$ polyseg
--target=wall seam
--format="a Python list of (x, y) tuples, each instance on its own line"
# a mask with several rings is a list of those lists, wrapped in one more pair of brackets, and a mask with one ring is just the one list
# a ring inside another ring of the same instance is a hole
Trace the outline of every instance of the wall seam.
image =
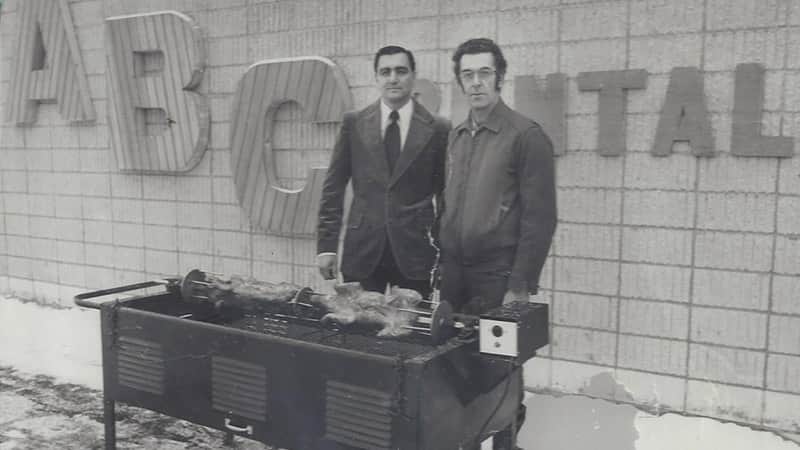
[[(699, 162), (695, 164), (695, 176), (693, 190), (693, 215), (691, 231), (690, 264), (689, 283), (689, 296), (687, 306), (687, 331), (686, 342), (687, 342), (684, 372), (685, 376), (684, 403), (682, 406), (683, 410), (688, 410), (689, 394), (689, 385), (691, 372), (692, 334), (694, 303), (694, 287), (696, 270), (695, 266), (696, 262), (698, 231), (699, 214), (700, 178), (701, 173), (700, 168), (703, 163)], [(708, 32), (707, 28), (708, 14), (708, 0), (703, 0), (703, 5), (701, 25), (700, 73), (703, 73), (706, 61), (706, 43)]]
[[(772, 322), (775, 292), (774, 287), (777, 247), (779, 211), (781, 195), (780, 182), (782, 158), (778, 158), (775, 169), (773, 226), (771, 248), (770, 268), (768, 290), (768, 300), (765, 329), (765, 338), (764, 363), (762, 379), (762, 387), (763, 391), (760, 415), (760, 423), (764, 426), (766, 419), (769, 369), (771, 337), (771, 331), (770, 326)], [(784, 31), (784, 49), (781, 85), (780, 108), (782, 113), (780, 118), (779, 133), (782, 137), (785, 123), (784, 116), (786, 110), (786, 101), (784, 93), (786, 92), (786, 80), (788, 72), (789, 60), (788, 56), (790, 52), (789, 44), (789, 26), (791, 13), (790, 4), (788, 0), (784, 4), (785, 11), (783, 24), (777, 28)]]

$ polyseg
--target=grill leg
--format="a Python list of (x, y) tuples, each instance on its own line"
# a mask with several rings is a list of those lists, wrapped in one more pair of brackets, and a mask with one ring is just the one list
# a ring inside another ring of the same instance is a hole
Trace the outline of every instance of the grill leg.
[(525, 419), (526, 413), (526, 405), (520, 404), (516, 415), (514, 416), (510, 425), (493, 436), (493, 450), (522, 450), (516, 445), (517, 439), (517, 434)]
[(225, 432), (225, 436), (223, 440), (223, 445), (227, 447), (234, 447), (234, 435), (233, 433), (228, 431), (229, 432)]
[(105, 436), (105, 450), (116, 450), (115, 416), (115, 402), (104, 395), (104, 414)]

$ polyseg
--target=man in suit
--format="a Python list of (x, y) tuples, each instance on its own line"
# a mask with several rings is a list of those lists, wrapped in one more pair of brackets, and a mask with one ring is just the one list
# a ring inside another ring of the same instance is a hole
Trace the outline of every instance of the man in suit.
[(374, 58), (375, 79), (382, 98), (360, 111), (346, 113), (335, 145), (323, 188), (318, 220), (318, 267), (324, 279), (334, 279), (337, 273), (337, 252), (342, 221), (345, 187), (352, 180), (353, 197), (344, 238), (341, 271), (344, 281), (359, 281), (365, 290), (384, 292), (389, 285), (417, 290), (426, 298), (431, 292), (430, 277), (438, 253), (433, 244), (436, 227), (434, 223), (437, 215), (435, 198), (442, 193), (444, 185), (444, 169), (449, 123), (433, 115), (412, 98), (415, 75), (415, 61), (411, 51), (397, 46), (386, 46), (377, 51)]

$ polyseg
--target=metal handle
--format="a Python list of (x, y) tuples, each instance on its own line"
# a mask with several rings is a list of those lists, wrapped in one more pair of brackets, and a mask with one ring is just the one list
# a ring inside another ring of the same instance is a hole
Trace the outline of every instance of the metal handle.
[(176, 279), (163, 279), (161, 280), (155, 280), (101, 290), (100, 290), (79, 294), (74, 297), (74, 302), (79, 306), (96, 309), (100, 309), (103, 302), (91, 302), (85, 300), (92, 298), (118, 293), (141, 289), (157, 286), (169, 286), (176, 283)]
[(252, 425), (248, 425), (244, 428), (235, 426), (236, 425), (231, 424), (231, 419), (226, 417), (225, 420), (225, 427), (233, 432), (244, 433), (251, 435), (253, 434), (253, 429)]

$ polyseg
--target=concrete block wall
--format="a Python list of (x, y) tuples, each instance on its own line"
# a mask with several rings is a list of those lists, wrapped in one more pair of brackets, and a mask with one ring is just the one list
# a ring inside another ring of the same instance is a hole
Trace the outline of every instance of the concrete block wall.
[[(229, 162), (230, 114), (236, 83), (251, 64), (266, 59), (312, 55), (330, 57), (345, 73), (357, 108), (374, 101), (372, 54), (383, 44), (396, 43), (415, 50), (419, 74), (442, 89), (442, 115), (450, 116), (451, 52), (467, 37), (488, 36), (500, 42), (509, 61), (509, 76), (502, 95), (514, 106), (514, 76), (560, 72), (567, 74), (567, 153), (557, 159), (559, 226), (537, 300), (551, 303), (552, 343), (526, 369), (530, 389), (585, 393), (592, 378), (610, 372), (628, 392), (590, 393), (659, 410), (681, 410), (800, 434), (800, 222), (800, 6), (795, 0), (468, 0), (172, 0), (164, 1), (68, 0), (99, 120), (93, 125), (71, 125), (62, 119), (53, 105), (41, 105), (35, 126), (2, 125), (0, 141), (0, 207), (0, 288), (69, 307), (74, 293), (157, 277), (181, 275), (195, 268), (330, 289), (316, 276), (313, 240), (268, 235), (253, 227), (237, 203)], [(200, 89), (211, 105), (211, 141), (202, 162), (188, 174), (171, 176), (118, 173), (109, 141), (103, 19), (110, 16), (149, 12), (175, 9), (193, 17), (208, 36), (209, 63)], [(681, 143), (669, 157), (653, 157), (650, 152), (672, 67), (697, 66), (703, 74), (716, 156), (698, 159)], [(735, 65), (749, 61), (766, 66), (763, 134), (795, 137), (795, 157), (787, 159), (734, 157), (730, 149)], [(645, 68), (649, 73), (646, 89), (628, 91), (625, 112), (626, 148), (621, 156), (605, 157), (597, 155), (597, 93), (578, 91), (578, 72)], [(307, 168), (326, 165), (338, 126), (302, 124), (297, 106), (289, 104), (280, 109), (274, 141), (279, 176), (285, 187), (301, 187)], [(5, 1), (0, 18), (0, 104), (8, 97), (9, 68), (14, 66), (19, 0)]]

